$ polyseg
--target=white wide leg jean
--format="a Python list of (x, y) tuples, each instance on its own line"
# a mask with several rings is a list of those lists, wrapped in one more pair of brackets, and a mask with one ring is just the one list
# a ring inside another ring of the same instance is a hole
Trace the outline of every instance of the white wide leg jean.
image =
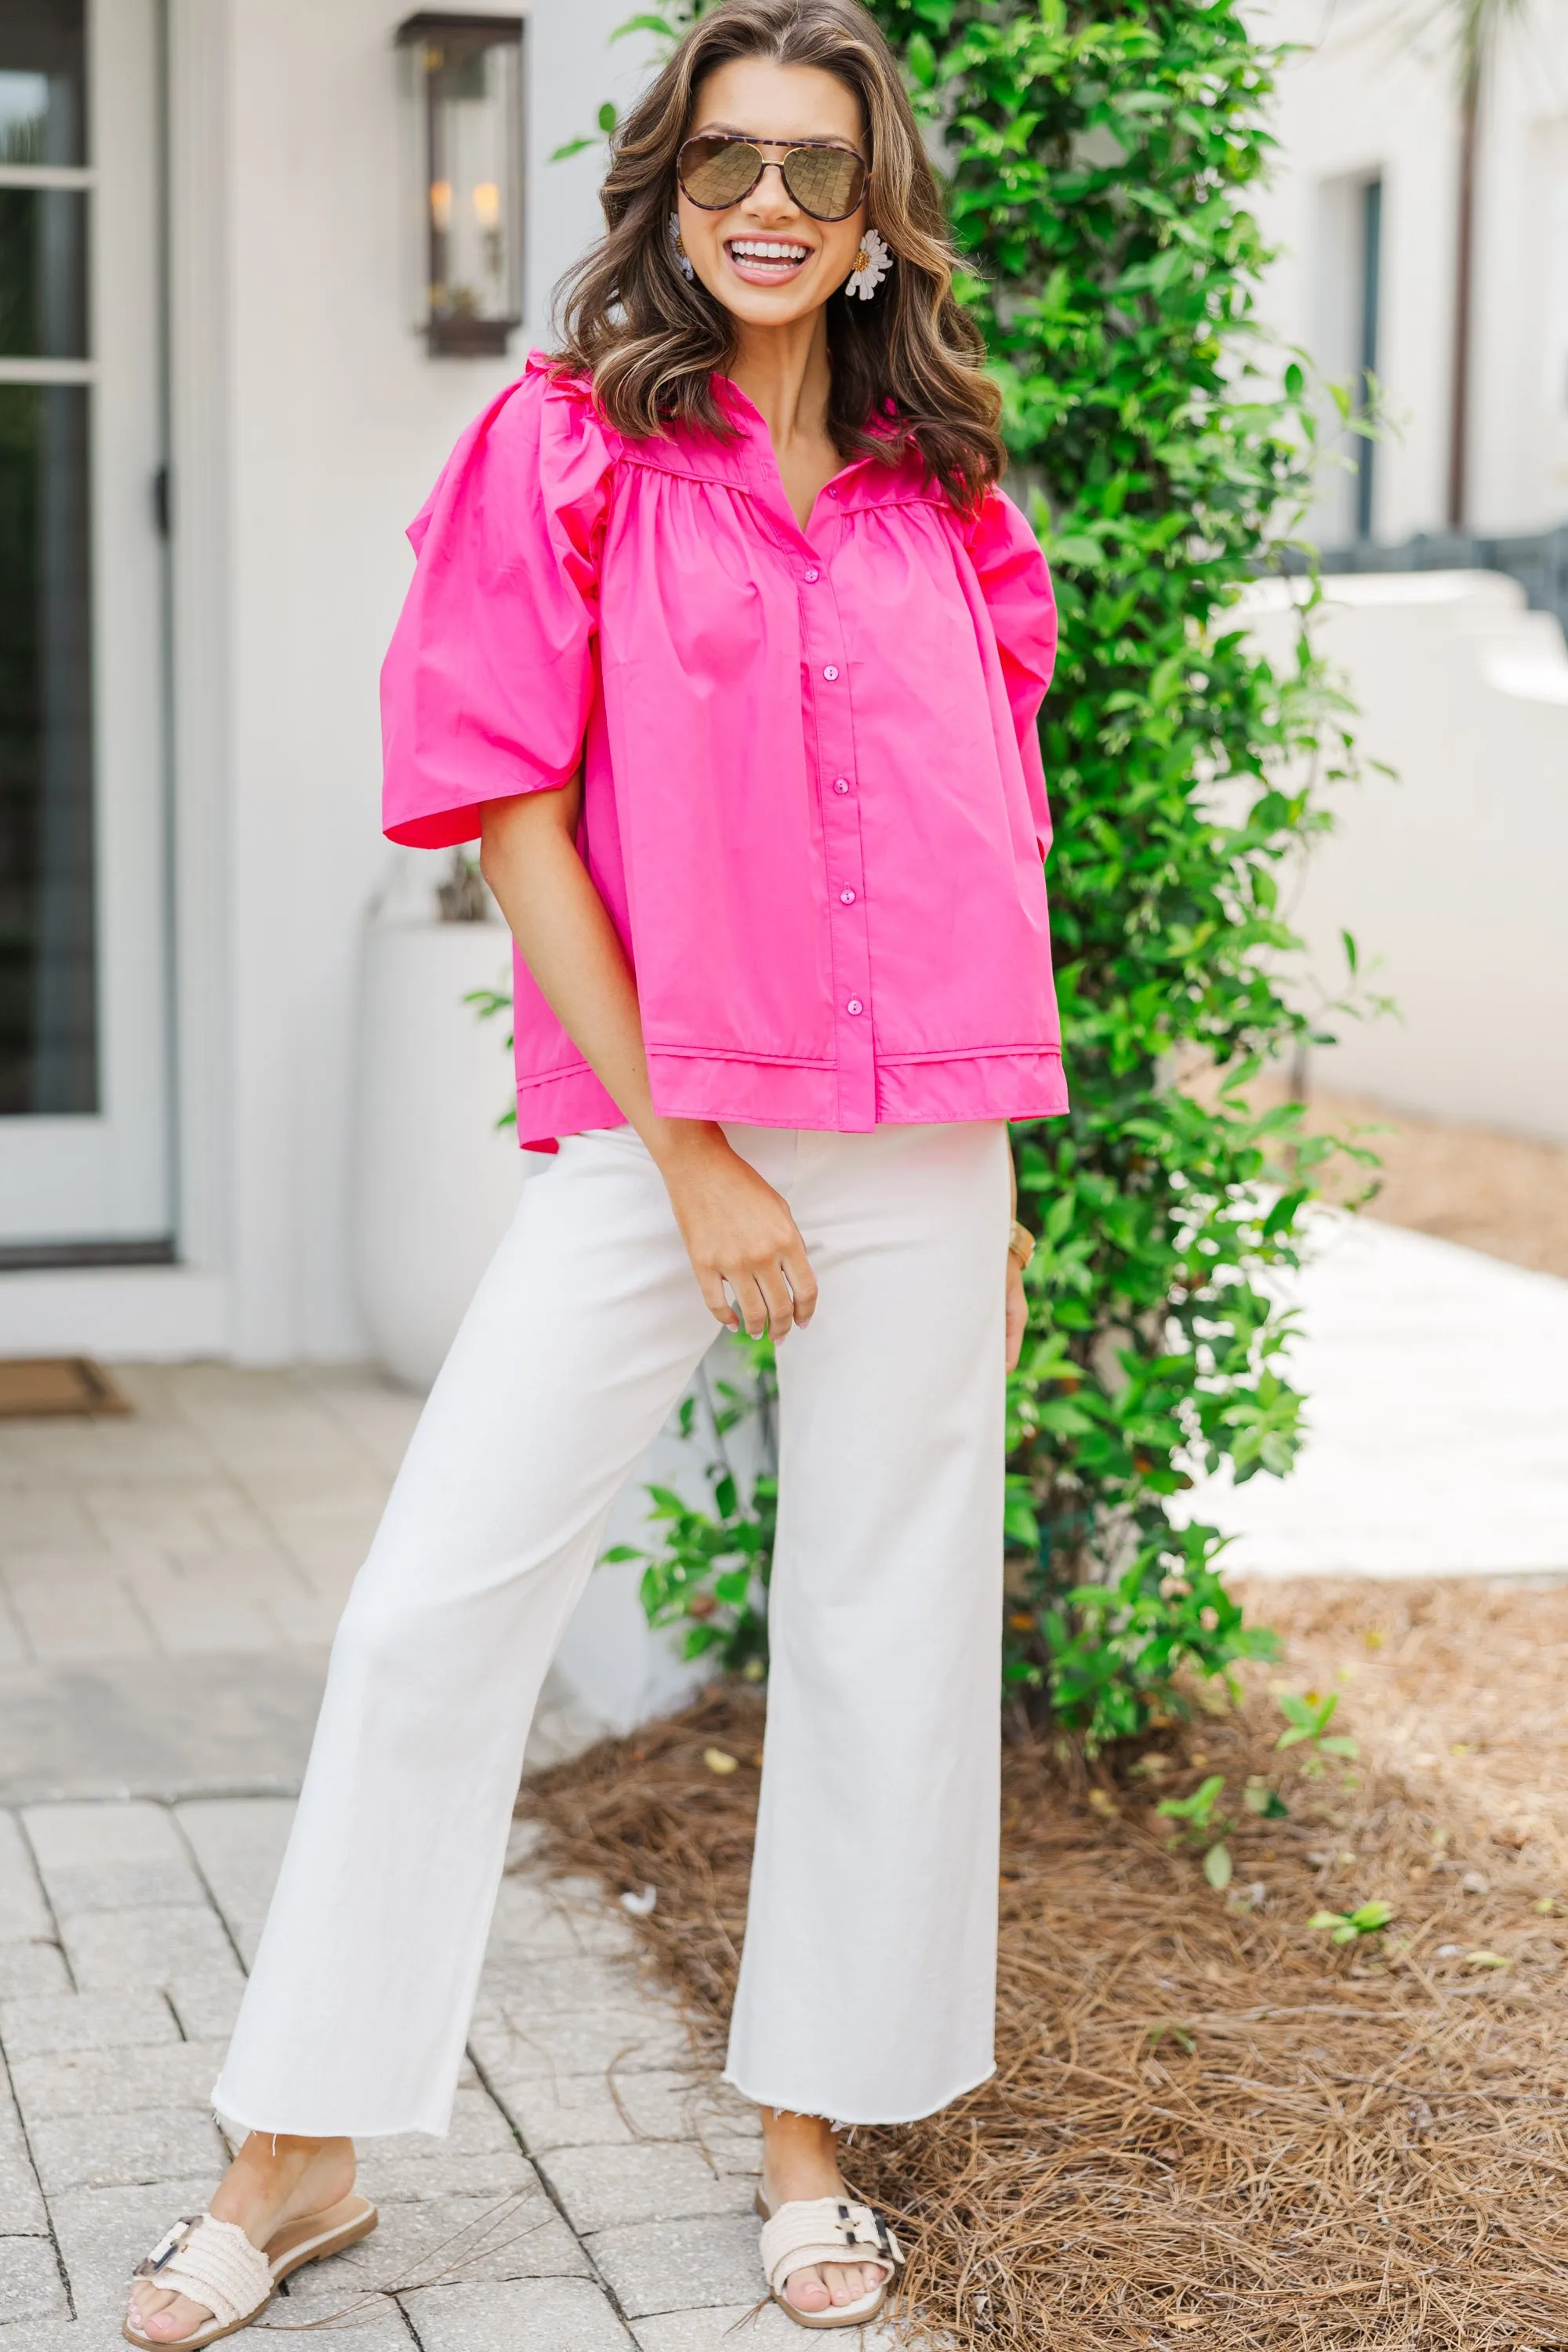
[[(751, 2100), (847, 2122), (900, 2122), (933, 2111), (992, 2072), (997, 1884), (1005, 1262), (1010, 1203), (1005, 1127), (988, 1122), (831, 1133), (731, 1128), (730, 1139), (788, 1200), (820, 1282), (817, 1316), (780, 1347), (780, 1514), (773, 1581), (766, 1753), (747, 1928), (726, 2075)], [(714, 1335), (660, 1178), (630, 1128), (577, 1136), (530, 1182), (432, 1391), (340, 1626), (301, 1800), (263, 1938), (213, 2103), (245, 2128), (320, 2137), (446, 2131), (493, 1908), (531, 1718), (547, 1666), (596, 1559), (612, 1502), (683, 1391)]]

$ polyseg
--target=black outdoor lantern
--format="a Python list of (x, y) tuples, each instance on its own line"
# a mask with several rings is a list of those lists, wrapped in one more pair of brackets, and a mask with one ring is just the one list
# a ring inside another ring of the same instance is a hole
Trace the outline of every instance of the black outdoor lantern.
[(411, 57), (418, 183), (420, 284), (417, 324), (434, 355), (480, 356), (503, 354), (522, 317), (523, 102), (521, 17), (432, 13), (412, 15), (398, 26), (395, 40)]

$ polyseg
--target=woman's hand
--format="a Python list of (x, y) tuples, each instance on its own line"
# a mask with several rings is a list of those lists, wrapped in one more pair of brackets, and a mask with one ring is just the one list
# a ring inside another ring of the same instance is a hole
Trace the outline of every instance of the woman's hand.
[[(673, 1139), (656, 1153), (685, 1245), (709, 1309), (724, 1328), (758, 1338), (766, 1330), (777, 1344), (795, 1324), (805, 1328), (816, 1309), (818, 1286), (793, 1215), (783, 1197), (734, 1150), (717, 1126), (673, 1121), (659, 1123)], [(725, 1294), (726, 1282), (740, 1311), (738, 1317)]]
[(1026, 1325), (1027, 1307), (1021, 1267), (1017, 1258), (1010, 1250), (1006, 1261), (1005, 1328), (1005, 1369), (1009, 1373), (1017, 1368)]

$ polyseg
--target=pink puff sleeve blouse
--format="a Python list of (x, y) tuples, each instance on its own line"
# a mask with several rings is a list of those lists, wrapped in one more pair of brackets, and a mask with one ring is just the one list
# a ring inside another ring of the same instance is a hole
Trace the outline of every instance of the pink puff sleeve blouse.
[[(476, 838), (483, 802), (584, 778), (579, 847), (635, 970), (656, 1108), (663, 1115), (857, 1132), (877, 1124), (1047, 1116), (1066, 1109), (1042, 865), (1051, 833), (1035, 721), (1052, 670), (1057, 626), (1048, 575), (1032, 531), (1000, 491), (963, 517), (910, 457), (853, 461), (826, 488), (803, 533), (786, 501), (763, 420), (728, 379), (715, 382), (734, 440), (686, 432), (631, 442), (600, 422), (584, 388), (533, 355), (527, 373), (466, 433), (411, 531), (417, 568), (383, 673), (385, 830), (394, 841), (435, 848)], [(621, 1114), (556, 1021), (518, 957), (515, 1014), (519, 1135), (527, 1141), (620, 1122)]]

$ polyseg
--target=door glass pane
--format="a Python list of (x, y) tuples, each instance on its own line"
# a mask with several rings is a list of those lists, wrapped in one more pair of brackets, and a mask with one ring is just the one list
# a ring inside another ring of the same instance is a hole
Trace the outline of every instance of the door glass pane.
[(85, 128), (85, 13), (82, 0), (0, 0), (0, 161), (9, 164), (82, 165), (87, 161)]
[(89, 390), (80, 385), (0, 385), (0, 1115), (89, 1113), (98, 1108), (96, 1033), (87, 483)]
[(0, 357), (86, 358), (86, 194), (76, 190), (0, 187)]
[[(93, 863), (89, 492), (89, 387), (47, 383), (0, 385), (0, 1115), (90, 1113), (98, 1108)], [(86, 194), (78, 190), (0, 189), (0, 356), (85, 357)], [(0, 0), (0, 160), (11, 165), (77, 166), (85, 160), (83, 0)]]

